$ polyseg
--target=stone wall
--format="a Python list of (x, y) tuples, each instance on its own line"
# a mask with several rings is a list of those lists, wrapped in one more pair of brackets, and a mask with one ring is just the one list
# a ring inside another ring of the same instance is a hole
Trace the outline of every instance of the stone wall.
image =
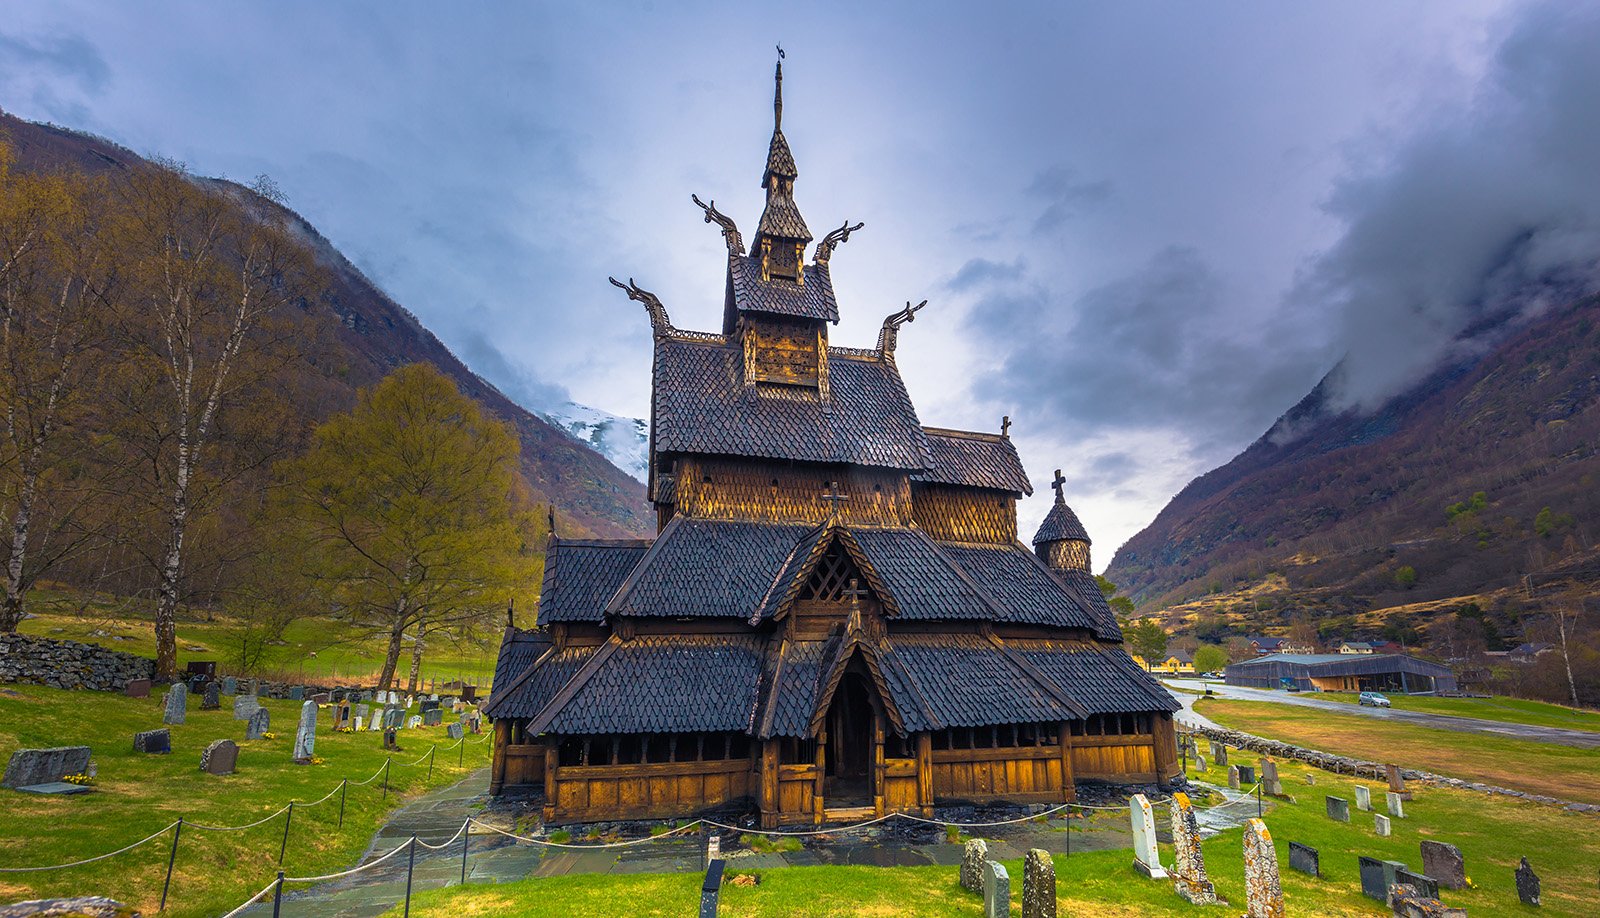
[(155, 663), (151, 659), (90, 644), (3, 632), (0, 636), (0, 683), (8, 682), (41, 684), (67, 689), (81, 688), (106, 691), (120, 691), (132, 680), (153, 677)]

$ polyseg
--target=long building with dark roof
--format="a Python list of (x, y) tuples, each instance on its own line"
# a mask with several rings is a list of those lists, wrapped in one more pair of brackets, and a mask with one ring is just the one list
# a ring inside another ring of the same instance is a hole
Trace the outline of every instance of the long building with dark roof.
[(920, 422), (894, 360), (899, 332), (920, 306), (887, 317), (874, 349), (833, 347), (827, 329), (840, 318), (828, 261), (859, 224), (828, 233), (805, 261), (812, 236), (793, 198), (796, 163), (783, 133), (780, 65), (774, 131), (762, 180), (768, 200), (749, 251), (733, 221), (705, 203), (706, 221), (720, 225), (729, 251), (723, 327), (718, 333), (677, 330), (653, 293), (614, 281), (647, 308), (654, 334), (649, 490), (660, 523), (654, 540), (549, 540), (536, 625), (507, 630), (486, 711), (496, 724), (492, 790), (542, 790), (548, 822), (671, 817), (742, 804), (759, 810), (764, 825), (825, 822), (895, 811), (928, 814), (941, 803), (1070, 801), (1080, 780), (1150, 783), (1178, 775), (1170, 696), (1131, 660), (1112, 612), (1089, 572), (1089, 538), (1055, 478), (1055, 504), (1029, 548), (1018, 540), (1017, 501), (1033, 491), (1009, 435), (930, 428)]

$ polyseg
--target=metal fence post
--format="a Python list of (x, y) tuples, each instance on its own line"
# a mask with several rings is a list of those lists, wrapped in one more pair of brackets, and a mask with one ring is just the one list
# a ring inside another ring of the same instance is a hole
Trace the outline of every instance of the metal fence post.
[(413, 871), (414, 873), (415, 852), (417, 836), (413, 835), (410, 842), (410, 848), (409, 852), (404, 914), (405, 918), (409, 918), (409, 909), (411, 902)]
[(470, 837), (471, 818), (470, 817), (465, 820), (463, 828), (463, 843), (461, 873), (460, 885), (465, 885), (467, 877), (468, 859), (468, 849)]
[(184, 820), (181, 816), (176, 824), (169, 857), (169, 862), (164, 883), (159, 910), (164, 912), (173, 872), (179, 841)]
[(383, 774), (383, 798), (386, 802), (387, 793), (389, 788), (389, 770), (392, 763), (392, 755), (386, 761)]
[(274, 893), (273, 906), (273, 918), (279, 918), (284, 880), (285, 874), (281, 869), (277, 874), (277, 879)]
[(436, 743), (430, 749), (429, 761), (427, 778), (430, 782), (434, 765), (434, 761), (437, 749)]
[(346, 800), (346, 794), (348, 782), (348, 777), (341, 782), (340, 795), (340, 806), (338, 820), (338, 826), (341, 830), (344, 817)]
[(294, 809), (294, 803), (292, 800), (288, 807), (283, 837), (280, 849), (280, 855), (278, 860), (278, 864), (281, 868), (285, 857), (286, 847)]

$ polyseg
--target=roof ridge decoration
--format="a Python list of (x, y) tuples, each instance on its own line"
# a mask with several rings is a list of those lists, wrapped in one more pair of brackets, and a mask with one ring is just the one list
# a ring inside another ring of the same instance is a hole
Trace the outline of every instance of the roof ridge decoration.
[(877, 351), (885, 357), (892, 356), (897, 346), (898, 331), (901, 326), (913, 322), (916, 313), (927, 306), (929, 300), (925, 299), (913, 307), (908, 299), (905, 308), (886, 317), (883, 322), (877, 342)]
[(729, 217), (717, 210), (713, 199), (710, 203), (701, 202), (696, 194), (691, 194), (692, 201), (704, 211), (706, 223), (715, 223), (721, 227), (726, 246), (730, 257), (742, 257), (745, 252), (742, 236), (734, 221)]
[(864, 222), (858, 222), (852, 227), (847, 218), (840, 228), (833, 230), (826, 234), (815, 250), (814, 257), (814, 262), (819, 265), (827, 266), (834, 250), (838, 245), (847, 241), (853, 232), (858, 231), (864, 227)]
[(613, 277), (607, 277), (611, 284), (625, 291), (630, 299), (644, 304), (650, 318), (654, 335), (658, 338), (673, 336), (676, 332), (671, 323), (667, 312), (664, 306), (656, 295), (637, 286), (631, 277), (626, 285)]

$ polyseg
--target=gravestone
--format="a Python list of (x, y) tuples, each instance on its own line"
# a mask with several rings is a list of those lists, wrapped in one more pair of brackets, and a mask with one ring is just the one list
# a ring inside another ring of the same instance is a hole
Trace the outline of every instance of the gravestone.
[(348, 701), (341, 701), (334, 708), (333, 728), (336, 730), (341, 727), (346, 727), (350, 725), (352, 708)]
[(1374, 823), (1375, 833), (1380, 837), (1390, 837), (1392, 834), (1392, 828), (1390, 818), (1381, 814), (1374, 814)]
[(1326, 814), (1328, 818), (1342, 822), (1349, 822), (1349, 802), (1343, 798), (1330, 795), (1326, 797)]
[(215, 681), (211, 681), (206, 684), (202, 698), (201, 710), (215, 710), (220, 709), (221, 685)]
[(396, 739), (396, 729), (391, 727), (384, 730), (383, 739), (384, 744), (383, 748), (388, 751), (397, 751), (399, 748)]
[(1391, 891), (1390, 905), (1393, 918), (1467, 918), (1467, 910), (1447, 907), (1435, 897), (1428, 896), (1422, 891), (1411, 885), (1402, 883), (1395, 886)]
[(1136, 859), (1134, 866), (1141, 873), (1153, 879), (1161, 879), (1169, 876), (1159, 862), (1156, 831), (1152, 810), (1147, 798), (1142, 794), (1135, 794), (1130, 800), (1130, 816), (1133, 835), (1134, 851)]
[(1387, 764), (1386, 769), (1389, 791), (1400, 795), (1403, 800), (1411, 800), (1411, 793), (1407, 791), (1405, 781), (1400, 767), (1395, 764)]
[(436, 707), (424, 712), (422, 716), (422, 724), (425, 726), (437, 726), (442, 724), (443, 711)]
[(984, 864), (983, 878), (984, 918), (1010, 918), (1010, 882), (1008, 873), (1001, 863), (989, 861)]
[(1466, 889), (1466, 879), (1463, 856), (1459, 848), (1452, 844), (1436, 841), (1426, 840), (1421, 842), (1422, 869), (1425, 874), (1435, 879), (1441, 887), (1449, 889)]
[(231, 740), (219, 739), (210, 743), (202, 753), (200, 761), (200, 770), (217, 776), (232, 774), (236, 767), (238, 755), (238, 745)]
[(464, 732), (463, 725), (459, 723), (452, 723), (447, 726), (447, 738), (454, 740), (460, 740), (464, 738)]
[(1425, 874), (1414, 873), (1403, 867), (1396, 868), (1394, 881), (1391, 885), (1391, 895), (1395, 885), (1413, 887), (1426, 898), (1437, 899), (1440, 884), (1432, 877)]
[(482, 716), (480, 712), (473, 712), (470, 721), (471, 730), (474, 735), (481, 733), (482, 723)]
[(166, 754), (171, 752), (170, 739), (170, 733), (168, 729), (162, 727), (161, 729), (139, 732), (134, 735), (133, 746), (135, 752), (150, 754)]
[(1532, 869), (1526, 857), (1522, 857), (1519, 865), (1515, 872), (1515, 884), (1519, 898), (1522, 904), (1533, 906), (1541, 906), (1540, 896), (1541, 886), (1540, 878)]
[(313, 701), (319, 705), (326, 705), (331, 703), (332, 699), (331, 693), (325, 692), (313, 694), (309, 700)]
[(420, 715), (412, 715), (406, 720), (406, 729), (417, 729), (422, 725), (423, 719)]
[(1239, 790), (1241, 786), (1240, 781), (1240, 775), (1238, 766), (1229, 765), (1227, 771), (1227, 782), (1230, 789)]
[(1244, 866), (1246, 890), (1246, 918), (1284, 918), (1285, 912), (1284, 900), (1274, 844), (1265, 823), (1260, 819), (1251, 818), (1247, 822), (1244, 838)]
[(699, 918), (717, 918), (720, 894), (725, 868), (725, 861), (719, 858), (711, 861), (706, 870), (701, 887), (698, 913)]
[(1245, 765), (1238, 765), (1238, 776), (1241, 787), (1252, 787), (1255, 783), (1256, 777), (1254, 767)]
[(358, 715), (354, 717), (352, 729), (355, 732), (362, 732), (365, 728), (365, 717)]
[(1405, 863), (1383, 860), (1360, 855), (1358, 862), (1361, 887), (1363, 894), (1380, 902), (1388, 903), (1388, 890), (1395, 884), (1397, 871), (1405, 869)]
[(354, 716), (364, 718), (369, 717), (369, 706), (364, 703), (357, 703), (354, 708)]
[(983, 866), (987, 859), (987, 843), (981, 839), (970, 839), (965, 844), (960, 870), (960, 885), (971, 892), (983, 892)]
[(290, 700), (304, 700), (305, 696), (305, 690), (303, 686), (291, 686), (289, 696)]
[(3, 777), (0, 781), (0, 787), (15, 789), (38, 785), (59, 783), (66, 775), (85, 774), (89, 770), (91, 750), (89, 746), (71, 746), (37, 749), (18, 749), (11, 755)]
[(1354, 788), (1354, 796), (1356, 809), (1365, 812), (1370, 812), (1372, 808), (1371, 803), (1370, 788), (1364, 785), (1356, 785)]
[(381, 710), (374, 710), (372, 714), (371, 718), (368, 724), (369, 731), (376, 732), (380, 731), (383, 727), (384, 712)]
[(397, 707), (385, 708), (384, 717), (384, 727), (390, 729), (398, 729), (402, 726), (404, 719), (404, 710)]
[(167, 694), (163, 718), (164, 723), (170, 725), (180, 725), (185, 723), (188, 689), (180, 682), (172, 685)]
[(249, 717), (246, 722), (245, 739), (250, 740), (257, 740), (262, 739), (264, 734), (270, 730), (270, 718), (268, 710), (263, 707), (257, 707)]
[(1205, 866), (1198, 823), (1191, 801), (1184, 792), (1173, 793), (1171, 804), (1171, 828), (1174, 851), (1174, 866), (1172, 870), (1175, 891), (1184, 899), (1195, 905), (1210, 905), (1218, 901), (1213, 883), (1209, 879)]
[(309, 764), (314, 752), (315, 732), (318, 710), (317, 704), (313, 701), (308, 700), (303, 703), (293, 751), (293, 758), (296, 764)]
[(1309, 772), (1303, 775), (1305, 783), (1309, 786), (1315, 786), (1316, 782), (1315, 775)]
[(477, 700), (477, 687), (472, 685), (462, 686), (462, 692), (461, 696), (463, 701), (469, 702), (473, 702)]
[(1271, 796), (1285, 796), (1278, 771), (1277, 762), (1268, 758), (1262, 758), (1260, 762), (1261, 778), (1264, 793)]
[(420, 712), (426, 713), (440, 708), (440, 703), (434, 699), (423, 699), (420, 704)]
[(1024, 861), (1021, 912), (1022, 918), (1057, 918), (1056, 874), (1052, 858), (1048, 852), (1042, 849), (1035, 848), (1028, 851)]
[(222, 693), (228, 695), (237, 695), (237, 681), (235, 677), (227, 676), (222, 681)]
[(260, 704), (258, 699), (255, 695), (239, 694), (234, 697), (233, 706), (233, 717), (237, 720), (250, 718), (256, 710), (260, 709)]
[(138, 698), (146, 698), (150, 695), (152, 683), (151, 679), (133, 679), (128, 682), (125, 687), (124, 692), (127, 697)]
[(1289, 865), (1291, 869), (1320, 878), (1320, 857), (1318, 849), (1296, 842), (1289, 842)]
[(1220, 767), (1228, 766), (1228, 748), (1226, 744), (1220, 742), (1214, 741), (1210, 743), (1215, 763)]
[(1401, 795), (1393, 792), (1386, 793), (1386, 802), (1389, 815), (1394, 818), (1405, 818), (1403, 802), (1405, 798)]
[(1195, 759), (1195, 770), (1198, 772), (1203, 772), (1207, 771), (1207, 763), (1205, 758), (1198, 755)]

